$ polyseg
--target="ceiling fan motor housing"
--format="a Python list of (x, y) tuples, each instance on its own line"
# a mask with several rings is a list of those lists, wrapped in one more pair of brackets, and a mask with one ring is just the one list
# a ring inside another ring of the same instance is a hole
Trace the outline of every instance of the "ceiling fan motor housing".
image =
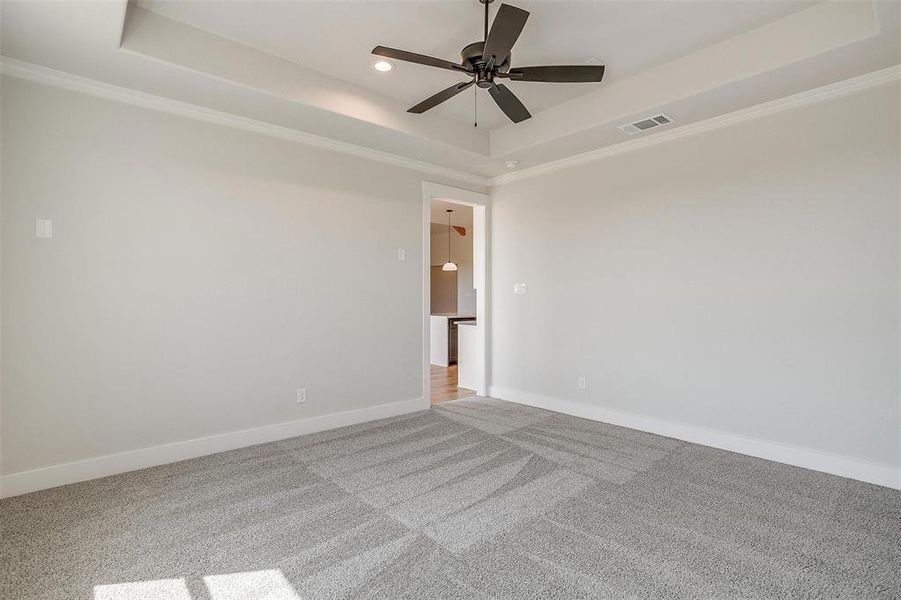
[(495, 73), (504, 73), (508, 71), (510, 67), (512, 54), (506, 58), (502, 64), (496, 65), (490, 70), (486, 69), (488, 61), (483, 56), (485, 41), (478, 41), (470, 44), (463, 48), (461, 52), (461, 61), (463, 66), (467, 68), (471, 68), (477, 79), (476, 83), (478, 87), (485, 88), (491, 87)]

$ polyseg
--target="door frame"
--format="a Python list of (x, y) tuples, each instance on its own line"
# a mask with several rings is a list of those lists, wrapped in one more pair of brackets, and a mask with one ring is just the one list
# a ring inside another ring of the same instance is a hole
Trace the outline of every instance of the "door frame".
[(488, 391), (488, 360), (489, 300), (488, 285), (490, 207), (490, 200), (488, 194), (468, 190), (431, 182), (423, 181), (422, 186), (423, 283), (422, 287), (423, 341), (422, 351), (423, 359), (423, 390), (424, 408), (428, 409), (431, 405), (430, 366), (430, 316), (431, 201), (435, 199), (473, 207), (473, 284), (476, 291), (476, 310), (477, 318), (476, 333), (481, 365), (481, 375), (476, 391), (477, 396), (486, 396)]

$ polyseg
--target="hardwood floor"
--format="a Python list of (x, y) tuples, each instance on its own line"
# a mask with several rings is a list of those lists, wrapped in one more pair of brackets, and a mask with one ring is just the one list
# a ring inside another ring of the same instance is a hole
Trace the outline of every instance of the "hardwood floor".
[(476, 395), (474, 391), (466, 388), (461, 388), (457, 386), (457, 365), (455, 364), (447, 368), (431, 365), (431, 404), (434, 405), (443, 402), (467, 397)]

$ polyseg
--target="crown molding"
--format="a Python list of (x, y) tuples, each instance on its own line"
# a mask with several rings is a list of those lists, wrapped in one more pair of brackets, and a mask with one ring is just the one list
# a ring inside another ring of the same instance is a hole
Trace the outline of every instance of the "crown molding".
[(420, 172), (487, 187), (490, 180), (486, 177), (417, 160), (261, 121), (99, 81), (71, 74), (0, 55), (0, 73), (13, 77), (82, 93), (105, 99), (256, 133), (327, 150), (338, 152)]
[(605, 147), (490, 178), (429, 163), (241, 116), (86, 78), (11, 58), (0, 56), (0, 73), (13, 77), (62, 88), (110, 100), (238, 129), (376, 161), (429, 174), (487, 187), (501, 185), (655, 145), (695, 135), (800, 107), (856, 93), (901, 80), (901, 64), (715, 117), (649, 135), (645, 137)]
[(490, 179), (490, 186), (496, 186), (544, 174), (604, 158), (695, 135), (804, 106), (856, 93), (901, 80), (901, 64), (880, 70), (736, 111), (649, 135), (645, 137), (605, 147), (527, 168), (517, 172), (504, 174)]

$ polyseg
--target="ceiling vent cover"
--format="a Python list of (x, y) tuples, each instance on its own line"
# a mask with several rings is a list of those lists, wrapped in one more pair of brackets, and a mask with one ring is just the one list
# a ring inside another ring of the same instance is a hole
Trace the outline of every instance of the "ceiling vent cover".
[(672, 118), (664, 113), (659, 114), (643, 118), (633, 122), (621, 125), (617, 128), (629, 134), (635, 134), (661, 126), (670, 124), (674, 122)]

